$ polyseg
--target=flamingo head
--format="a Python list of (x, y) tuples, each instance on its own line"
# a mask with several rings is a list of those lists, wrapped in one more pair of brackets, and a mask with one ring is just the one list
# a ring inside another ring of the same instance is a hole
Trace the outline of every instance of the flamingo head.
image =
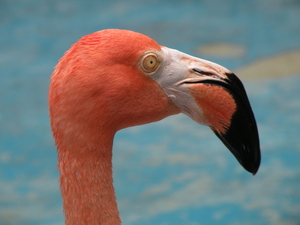
[(52, 80), (50, 88), (50, 110), (52, 127), (56, 127), (58, 133), (59, 127), (68, 127), (69, 123), (76, 124), (80, 130), (89, 129), (96, 133), (98, 128), (102, 128), (108, 132), (113, 132), (126, 127), (148, 123), (160, 120), (170, 115), (184, 113), (199, 124), (209, 126), (233, 154), (244, 168), (254, 174), (258, 171), (260, 160), (260, 153), (258, 133), (255, 119), (249, 101), (242, 83), (233, 73), (218, 64), (188, 55), (176, 50), (161, 46), (152, 39), (144, 35), (130, 31), (110, 29), (101, 31), (85, 36), (72, 46), (70, 50), (63, 56), (52, 75)]

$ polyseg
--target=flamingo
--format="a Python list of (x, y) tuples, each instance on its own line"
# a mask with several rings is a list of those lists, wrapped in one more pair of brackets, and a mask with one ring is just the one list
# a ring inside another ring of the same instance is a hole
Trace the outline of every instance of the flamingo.
[(199, 124), (209, 126), (233, 154), (242, 166), (253, 175), (257, 172), (260, 164), (260, 153), (259, 140), (256, 122), (246, 93), (242, 83), (234, 74), (227, 69), (215, 63), (188, 55), (179, 51), (162, 46), (148, 36), (131, 31), (115, 29), (107, 29), (84, 36), (68, 50), (60, 60), (51, 76), (51, 80), (49, 92), (49, 106), (51, 125), (58, 153), (58, 167), (60, 174), (60, 185), (66, 224), (113, 225), (121, 223), (117, 206), (112, 175), (112, 150), (114, 135), (118, 130), (129, 127), (158, 121), (168, 116), (183, 113)]

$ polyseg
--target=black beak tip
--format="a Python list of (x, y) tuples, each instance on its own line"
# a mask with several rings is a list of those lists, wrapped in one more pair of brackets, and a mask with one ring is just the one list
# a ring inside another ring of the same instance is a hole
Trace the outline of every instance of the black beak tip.
[(236, 103), (237, 107), (236, 111), (232, 117), (231, 125), (228, 129), (225, 134), (221, 134), (217, 131), (214, 130), (215, 133), (233, 154), (239, 162), (246, 170), (254, 175), (256, 174), (260, 166), (261, 158), (259, 139), (258, 131), (256, 121), (249, 101), (246, 92), (242, 83), (234, 74), (227, 74), (228, 77), (227, 84), (222, 86), (231, 94), (234, 99)]
[(258, 166), (257, 168), (251, 171), (248, 172), (251, 172), (253, 176), (256, 175), (257, 172), (259, 168)]
[(215, 85), (219, 86), (223, 88), (231, 95), (236, 104), (236, 109), (232, 116), (230, 126), (226, 127), (226, 131), (224, 132), (219, 131), (213, 127), (211, 127), (212, 130), (232, 153), (243, 167), (249, 172), (255, 175), (259, 169), (261, 158), (259, 139), (258, 131), (256, 122), (248, 97), (245, 89), (242, 83), (236, 75), (232, 73), (226, 73), (227, 78), (222, 81), (214, 80), (207, 80), (200, 82), (202, 83), (211, 85)]
[(244, 167), (245, 171), (246, 170), (251, 173), (252, 173), (253, 176), (257, 173), (260, 166), (260, 158), (259, 160), (255, 159), (251, 159), (253, 160), (242, 161), (244, 162), (240, 164)]
[[(230, 128), (229, 129), (226, 134), (221, 134), (214, 130), (213, 129), (214, 132), (231, 152), (235, 157), (243, 168), (254, 175), (256, 174), (260, 166), (261, 158), (258, 135), (256, 128), (254, 133), (253, 136), (246, 135), (242, 135), (242, 133), (235, 129), (237, 127), (235, 126), (234, 126)], [(242, 126), (238, 126), (239, 129)], [(249, 134), (248, 131), (247, 134)]]

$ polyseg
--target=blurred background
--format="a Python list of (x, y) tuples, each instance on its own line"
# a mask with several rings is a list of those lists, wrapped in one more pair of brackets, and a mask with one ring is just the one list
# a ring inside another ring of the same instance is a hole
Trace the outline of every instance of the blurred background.
[(58, 178), (56, 152), (49, 125), (47, 98), (49, 79), (55, 65), (67, 49), (82, 36), (102, 29), (113, 28), (128, 29), (146, 34), (165, 46), (216, 62), (234, 71), (244, 82), (257, 119), (261, 142), (262, 158), (261, 168), (254, 177), (243, 170), (236, 160), (207, 127), (200, 126), (183, 115), (173, 116), (157, 123), (122, 130), (116, 135), (114, 147), (114, 179), (120, 212), (124, 225), (181, 224), (189, 225), (240, 224), (300, 225), (300, 99), (300, 0), (294, 0), (209, 0), (181, 0), (167, 1), (145, 0), (111, 1), (97, 0), (84, 1), (74, 0), (0, 0), (0, 225), (64, 224)]

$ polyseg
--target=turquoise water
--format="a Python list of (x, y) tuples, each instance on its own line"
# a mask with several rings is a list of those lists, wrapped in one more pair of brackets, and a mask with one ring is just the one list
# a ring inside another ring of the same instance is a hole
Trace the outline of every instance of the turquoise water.
[[(300, 2), (295, 0), (285, 1), (276, 0), (256, 1), (125, 1), (44, 1), (30, 0), (21, 2), (12, 0), (0, 2), (0, 183), (0, 225), (64, 224), (56, 165), (56, 153), (50, 131), (47, 104), (47, 94), (50, 76), (57, 61), (68, 48), (83, 35), (106, 28), (129, 29), (149, 35), (163, 45), (214, 61), (233, 70), (240, 68), (260, 59), (300, 49)], [(300, 157), (300, 103), (299, 98), (300, 72), (279, 78), (272, 78), (272, 74), (262, 74), (262, 79), (245, 79), (245, 85), (257, 119), (261, 142), (262, 162), (259, 172), (254, 177), (243, 170), (232, 155), (220, 142), (208, 128), (196, 124), (184, 115), (173, 116), (159, 122), (120, 131), (116, 136), (114, 148), (114, 177), (117, 196), (123, 224), (206, 224), (284, 224), (295, 225), (300, 224), (300, 168), (298, 164)], [(196, 48), (214, 43), (230, 43), (244, 46), (246, 52), (240, 57), (222, 57), (200, 54)]]

